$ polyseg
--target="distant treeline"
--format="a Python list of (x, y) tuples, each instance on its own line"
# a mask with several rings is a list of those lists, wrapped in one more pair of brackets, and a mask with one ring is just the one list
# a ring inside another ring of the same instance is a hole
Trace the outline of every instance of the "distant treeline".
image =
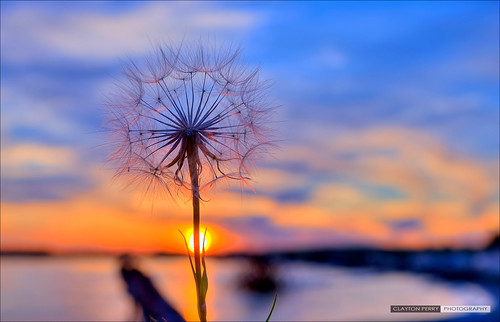
[[(483, 279), (491, 281), (498, 281), (500, 274), (500, 246), (499, 239), (497, 236), (487, 247), (481, 250), (458, 249), (426, 250), (419, 251), (411, 250), (385, 250), (364, 248), (352, 249), (333, 249), (278, 252), (257, 256), (262, 260), (273, 262), (292, 260), (308, 261), (351, 267), (369, 267), (382, 270), (399, 270), (429, 273), (452, 279)], [(229, 257), (250, 257), (256, 255), (238, 254)]]

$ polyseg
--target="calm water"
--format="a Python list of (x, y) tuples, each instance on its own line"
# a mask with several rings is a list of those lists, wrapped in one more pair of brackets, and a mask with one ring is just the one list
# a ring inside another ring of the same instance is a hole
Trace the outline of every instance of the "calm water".
[[(458, 316), (441, 314), (392, 314), (388, 312), (390, 304), (471, 305), (494, 305), (495, 301), (489, 293), (479, 285), (468, 283), (448, 283), (428, 276), (397, 272), (376, 272), (364, 269), (347, 269), (308, 263), (295, 262), (277, 266), (277, 271), (286, 287), (279, 292), (279, 298), (272, 320), (278, 321), (303, 320), (419, 320), (430, 319), (435, 320)], [(70, 321), (108, 320), (123, 321), (130, 319), (132, 309), (131, 304), (117, 271), (117, 261), (113, 258), (80, 258), (56, 257), (52, 258), (2, 257), (1, 262), (1, 321), (17, 320)], [(246, 261), (209, 259), (208, 268), (210, 282), (207, 302), (210, 320), (264, 321), (272, 303), (272, 296), (257, 296), (237, 287), (237, 282), (247, 266)], [(189, 320), (196, 319), (194, 286), (187, 258), (143, 258), (142, 268), (149, 273), (160, 290), (182, 313)]]

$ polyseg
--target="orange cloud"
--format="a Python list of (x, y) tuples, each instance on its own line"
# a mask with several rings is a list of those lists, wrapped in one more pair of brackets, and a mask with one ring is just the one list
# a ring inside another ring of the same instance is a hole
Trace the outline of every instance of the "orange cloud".
[(74, 150), (67, 148), (36, 144), (21, 144), (19, 145), (9, 146), (2, 148), (2, 174), (11, 178), (28, 178), (58, 175), (75, 171), (77, 164), (77, 156)]
[[(202, 203), (202, 221), (208, 225), (214, 239), (211, 249), (214, 253), (245, 249), (256, 243), (250, 229), (246, 234), (237, 236), (225, 223), (225, 219), (259, 217), (268, 218), (266, 225), (284, 235), (268, 236), (273, 245), (325, 244), (332, 245), (339, 235), (378, 246), (425, 248), (458, 245), (479, 245), (498, 230), (498, 202), (494, 198), (498, 185), (492, 165), (451, 153), (431, 137), (412, 131), (400, 129), (374, 129), (369, 131), (354, 133), (322, 142), (315, 146), (295, 146), (281, 151), (270, 168), (263, 168), (256, 173), (254, 187), (259, 193), (239, 193), (231, 184), (223, 184), (203, 196), (207, 201)], [(188, 195), (172, 191), (175, 202), (166, 193), (153, 201), (144, 191), (125, 188), (129, 183), (119, 180), (113, 183), (112, 174), (101, 167), (89, 166), (79, 172), (93, 182), (94, 188), (82, 194), (74, 195), (63, 200), (25, 203), (2, 202), (2, 247), (31, 246), (50, 246), (63, 250), (78, 247), (92, 247), (118, 251), (130, 249), (146, 252), (155, 251), (184, 252), (184, 245), (177, 229), (185, 230), (191, 223), (191, 206)], [(59, 169), (73, 173), (76, 156), (71, 150), (37, 146), (18, 146), (6, 151), (2, 160), (13, 174), (22, 175), (23, 165), (31, 162), (42, 165), (48, 175)], [(289, 189), (302, 191), (304, 199), (284, 202), (273, 196)], [(391, 225), (399, 220), (414, 220), (419, 222), (418, 228), (399, 231)], [(297, 172), (281, 167), (281, 163), (301, 165)], [(388, 195), (377, 194), (380, 188), (391, 188)]]
[[(116, 206), (97, 203), (93, 199), (83, 198), (79, 198), (63, 201), (56, 201), (40, 203), (2, 203), (2, 248), (15, 248), (19, 245), (32, 248), (39, 248), (50, 247), (56, 250), (73, 250), (77, 249), (90, 250), (101, 250), (123, 251), (130, 250), (142, 252), (168, 252), (185, 253), (185, 248), (181, 235), (177, 230), (186, 231), (190, 225), (189, 218), (185, 220), (172, 219), (168, 220), (145, 211), (133, 213), (124, 211)], [(238, 245), (238, 237), (215, 225), (208, 225), (212, 238), (211, 252), (216, 253)]]

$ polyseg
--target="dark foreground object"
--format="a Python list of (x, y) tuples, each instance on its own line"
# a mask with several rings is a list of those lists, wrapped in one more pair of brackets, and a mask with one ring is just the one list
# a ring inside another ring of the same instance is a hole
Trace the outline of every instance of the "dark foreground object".
[(171, 322), (185, 322), (185, 320), (169, 302), (161, 295), (153, 284), (150, 278), (144, 274), (135, 266), (135, 262), (131, 255), (122, 255), (120, 258), (121, 264), (121, 268), (120, 272), (122, 277), (126, 284), (128, 293), (132, 296), (136, 304), (142, 311), (144, 321), (155, 321), (162, 322), (166, 321)]

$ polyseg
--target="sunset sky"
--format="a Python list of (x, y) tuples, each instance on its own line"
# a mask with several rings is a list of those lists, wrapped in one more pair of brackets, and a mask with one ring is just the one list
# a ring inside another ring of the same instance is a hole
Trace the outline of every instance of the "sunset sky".
[(190, 200), (184, 196), (171, 200), (154, 198), (115, 179), (108, 163), (103, 108), (104, 98), (112, 92), (123, 63), (130, 58), (140, 60), (159, 42), (177, 43), (209, 38), (241, 45), (247, 63), (259, 67), (262, 77), (272, 81), (272, 99), (278, 106), (276, 130), (280, 146), (259, 161), (251, 182), (255, 191), (223, 183), (208, 193), (202, 206), (202, 221), (211, 234), (211, 248), (214, 253), (359, 246), (403, 248), (483, 247), (499, 230), (499, 3), (495, 1), (475, 2), (460, 1), (320, 2), (32, 2), (1, 2), (1, 249), (47, 249), (57, 251), (96, 251), (183, 252), (183, 240), (177, 230), (188, 231), (191, 218)]

